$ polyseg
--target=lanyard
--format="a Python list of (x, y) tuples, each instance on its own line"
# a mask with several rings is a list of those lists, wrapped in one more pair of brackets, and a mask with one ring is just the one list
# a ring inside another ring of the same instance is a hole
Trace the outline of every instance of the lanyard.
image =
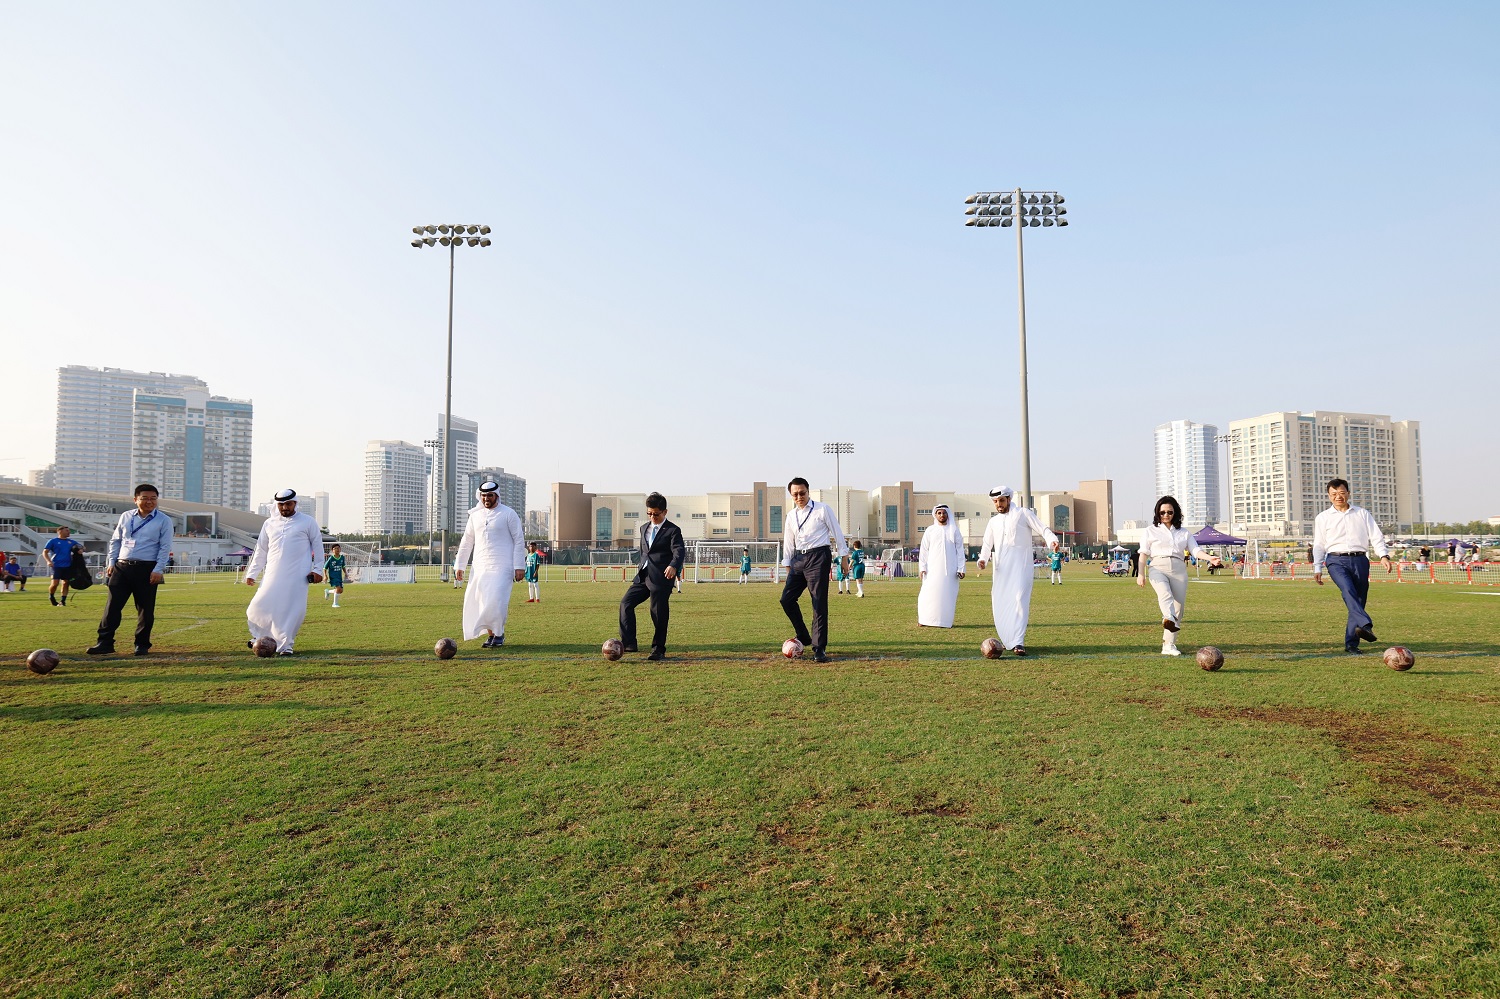
[(797, 527), (799, 534), (803, 529), (805, 524), (812, 514), (815, 506), (815, 501), (809, 501), (806, 508), (806, 512), (802, 517), (797, 517), (794, 511), (794, 518), (796, 521)]
[[(157, 511), (153, 510), (152, 514), (145, 518), (141, 519), (139, 523), (133, 528), (129, 528), (128, 533), (132, 539), (146, 524), (151, 522), (155, 518)], [(137, 513), (135, 516), (139, 516)]]

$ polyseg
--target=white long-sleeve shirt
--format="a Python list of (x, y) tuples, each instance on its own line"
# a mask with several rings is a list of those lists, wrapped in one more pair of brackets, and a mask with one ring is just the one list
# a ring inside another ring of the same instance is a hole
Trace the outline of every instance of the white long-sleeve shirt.
[(790, 567), (794, 551), (804, 551), (831, 544), (839, 558), (844, 557), (848, 551), (844, 536), (836, 515), (830, 506), (810, 499), (806, 508), (799, 508), (794, 503), (784, 516), (783, 566)]
[(1194, 557), (1207, 558), (1208, 555), (1195, 540), (1192, 533), (1185, 528), (1174, 528), (1160, 524), (1154, 524), (1144, 530), (1140, 543), (1140, 554), (1144, 559), (1157, 558), (1168, 559), (1173, 557), (1180, 558), (1185, 550), (1190, 552)]
[(978, 559), (982, 563), (1001, 559), (1008, 550), (1025, 550), (1029, 559), (1035, 538), (1040, 537), (1048, 547), (1058, 544), (1058, 537), (1043, 524), (1032, 510), (1013, 504), (1007, 514), (996, 513), (987, 524)]
[(1376, 558), (1383, 558), (1389, 553), (1381, 530), (1372, 515), (1363, 508), (1352, 504), (1342, 512), (1333, 506), (1318, 514), (1315, 520), (1313, 551), (1314, 573), (1323, 572), (1326, 556), (1331, 553), (1368, 553), (1373, 549)]

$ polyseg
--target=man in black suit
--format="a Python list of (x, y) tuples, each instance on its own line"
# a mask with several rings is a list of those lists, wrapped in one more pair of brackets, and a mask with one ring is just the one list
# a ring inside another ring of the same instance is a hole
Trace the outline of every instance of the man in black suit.
[(660, 493), (653, 492), (647, 497), (646, 505), (649, 521), (641, 526), (640, 547), (642, 558), (638, 573), (620, 603), (620, 637), (625, 652), (637, 652), (635, 608), (649, 598), (651, 619), (655, 629), (648, 661), (660, 661), (665, 658), (666, 642), (669, 620), (669, 597), (673, 590), (673, 581), (681, 574), (685, 552), (681, 531), (676, 525), (666, 519), (667, 501)]

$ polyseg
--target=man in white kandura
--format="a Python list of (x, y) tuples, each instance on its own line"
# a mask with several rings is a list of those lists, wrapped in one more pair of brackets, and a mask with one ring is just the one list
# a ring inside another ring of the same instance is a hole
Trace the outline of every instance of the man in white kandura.
[(487, 636), (482, 648), (498, 648), (503, 646), (511, 591), (514, 583), (522, 580), (524, 572), (525, 546), (523, 526), (516, 512), (499, 502), (497, 482), (490, 480), (482, 483), (478, 490), (479, 505), (469, 510), (467, 526), (455, 557), (456, 580), (463, 581), (468, 559), (473, 555), (473, 573), (465, 591), (463, 615), (463, 637), (471, 641), (482, 633)]
[(245, 583), (253, 587), (260, 584), (247, 609), (251, 649), (261, 637), (269, 636), (276, 642), (278, 655), (294, 656), (294, 642), (306, 616), (309, 583), (321, 582), (325, 558), (321, 531), (314, 518), (298, 511), (295, 490), (286, 489), (274, 494), (278, 513), (267, 518), (258, 537), (254, 554), (246, 568)]
[(1025, 656), (1024, 638), (1028, 622), (1033, 582), (1033, 539), (1040, 536), (1053, 551), (1059, 545), (1056, 535), (1042, 524), (1033, 511), (1012, 503), (1013, 491), (1010, 487), (999, 487), (989, 492), (997, 512), (987, 525), (978, 559), (978, 568), (983, 570), (993, 554), (992, 609), (999, 640), (1003, 648), (1013, 648), (1016, 655)]
[(965, 576), (966, 547), (963, 537), (947, 504), (940, 504), (933, 508), (934, 523), (923, 533), (919, 557), (919, 569), (922, 582), (917, 604), (919, 625), (946, 628), (953, 627), (960, 580)]

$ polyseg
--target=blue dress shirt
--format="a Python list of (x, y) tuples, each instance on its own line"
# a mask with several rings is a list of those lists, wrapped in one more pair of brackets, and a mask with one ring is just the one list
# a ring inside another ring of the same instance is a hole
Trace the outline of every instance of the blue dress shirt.
[(108, 549), (107, 565), (112, 566), (120, 559), (155, 561), (154, 573), (164, 573), (172, 545), (173, 531), (171, 518), (157, 509), (148, 517), (142, 518), (137, 511), (128, 511), (122, 514), (111, 536)]

